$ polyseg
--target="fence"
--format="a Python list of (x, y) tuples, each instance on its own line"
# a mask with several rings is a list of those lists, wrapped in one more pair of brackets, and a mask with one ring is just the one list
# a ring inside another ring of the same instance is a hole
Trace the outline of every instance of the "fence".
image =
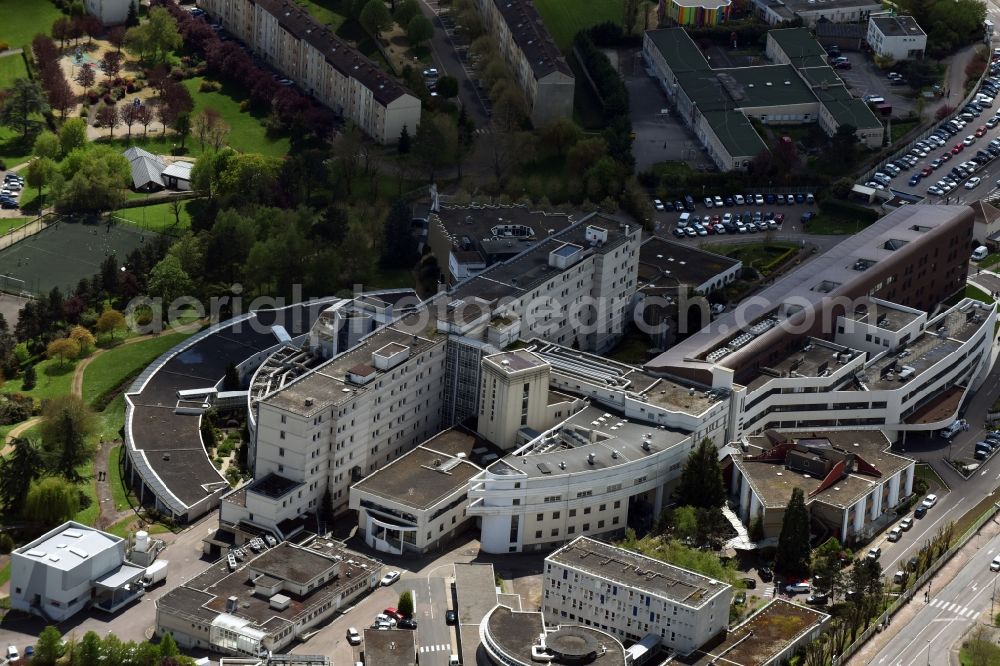
[[(895, 160), (912, 149), (917, 141), (924, 139), (934, 133), (939, 128), (937, 119), (932, 119), (926, 127), (919, 126), (900, 139), (908, 141), (905, 147), (896, 150), (883, 157), (876, 157), (874, 165), (869, 167), (857, 180), (861, 182), (869, 182), (874, 174), (888, 163)], [(989, 67), (987, 66), (964, 99), (956, 107), (956, 112), (969, 104), (978, 92), (983, 81), (989, 74)], [(874, 164), (868, 161), (867, 165)]]
[(934, 561), (928, 568), (907, 590), (903, 591), (889, 607), (880, 615), (876, 621), (850, 644), (839, 657), (835, 656), (833, 660), (833, 666), (844, 663), (860, 649), (862, 645), (884, 626), (889, 618), (901, 609), (951, 558), (955, 554), (971, 540), (985, 523), (993, 518), (1000, 509), (1000, 503), (994, 503), (991, 508), (984, 512), (968, 530), (943, 554)]

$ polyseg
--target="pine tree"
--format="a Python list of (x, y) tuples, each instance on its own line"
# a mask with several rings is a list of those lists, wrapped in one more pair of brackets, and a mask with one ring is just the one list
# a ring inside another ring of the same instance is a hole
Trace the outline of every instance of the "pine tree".
[(25, 391), (30, 391), (35, 387), (37, 379), (37, 375), (35, 367), (33, 364), (29, 364), (25, 370), (22, 382), (22, 389)]
[(675, 500), (678, 505), (700, 508), (719, 508), (725, 501), (726, 495), (716, 447), (709, 439), (703, 439), (696, 449), (691, 451), (685, 464), (678, 487), (675, 493)]
[(19, 515), (22, 511), (32, 482), (39, 477), (43, 470), (44, 466), (40, 453), (30, 440), (22, 437), (14, 440), (11, 445), (13, 449), (12, 453), (0, 463), (0, 497), (3, 501), (6, 515), (11, 516)]
[(399, 597), (397, 607), (398, 612), (405, 617), (412, 617), (414, 610), (414, 604), (411, 592), (409, 591), (403, 591)]
[(408, 154), (411, 149), (411, 139), (406, 125), (404, 125), (401, 131), (397, 145), (397, 152), (402, 155)]
[(171, 633), (165, 632), (161, 641), (159, 651), (161, 660), (171, 658), (177, 657), (180, 653)]
[(125, 23), (125, 27), (131, 28), (139, 25), (140, 22), (137, 10), (137, 0), (133, 0), (129, 5), (129, 8)]
[(809, 513), (806, 507), (803, 490), (797, 486), (793, 491), (785, 512), (779, 537), (775, 561), (776, 569), (788, 575), (808, 575), (810, 562), (810, 541)]

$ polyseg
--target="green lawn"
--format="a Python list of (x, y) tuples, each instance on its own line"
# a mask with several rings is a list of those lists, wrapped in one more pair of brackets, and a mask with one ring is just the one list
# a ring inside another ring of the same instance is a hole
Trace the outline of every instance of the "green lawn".
[(0, 40), (5, 41), (13, 48), (18, 47), (30, 46), (31, 39), (40, 32), (48, 34), (55, 19), (63, 15), (50, 0), (0, 0), (0, 14), (3, 18), (3, 28), (0, 32)]
[(22, 226), (33, 219), (32, 217), (15, 217), (11, 218), (0, 218), (0, 235), (9, 233), (11, 230)]
[(36, 385), (31, 391), (24, 391), (22, 387), (23, 376), (4, 382), (1, 391), (8, 393), (18, 392), (40, 399), (46, 399), (69, 393), (71, 388), (73, 372), (76, 364), (76, 360), (68, 360), (61, 364), (58, 359), (47, 359), (36, 364)]
[(189, 201), (182, 201), (178, 225), (170, 202), (140, 207), (121, 209), (117, 212), (117, 217), (140, 226), (141, 228), (164, 234), (178, 233), (189, 228), (191, 219), (188, 209)]
[(813, 234), (830, 235), (847, 235), (856, 233), (870, 225), (870, 221), (843, 215), (838, 212), (818, 211), (816, 217), (808, 222), (808, 232)]
[(98, 416), (100, 425), (100, 437), (106, 441), (120, 438), (119, 431), (124, 425), (125, 403), (123, 393), (119, 393), (105, 408), (102, 412), (98, 412)]
[(109, 475), (113, 501), (117, 511), (128, 509), (130, 505), (127, 499), (127, 491), (118, 472), (118, 460), (121, 453), (121, 444), (111, 449), (109, 456)]
[(20, 78), (25, 78), (27, 75), (26, 69), (22, 55), (18, 54), (14, 54), (0, 58), (0, 89), (6, 89), (11, 87), (15, 79)]
[(21, 137), (20, 133), (13, 130), (5, 126), (0, 126), (0, 162), (4, 163), (8, 168), (18, 165), (28, 160), (32, 153), (33, 143), (33, 136), (29, 136), (26, 140)]
[(574, 36), (580, 30), (608, 21), (620, 24), (622, 19), (622, 3), (609, 0), (594, 0), (585, 3), (573, 2), (569, 0), (536, 0), (535, 5), (549, 31), (559, 47), (565, 51), (570, 47)]
[(305, 9), (319, 22), (330, 27), (335, 33), (348, 18), (338, 11), (340, 3), (332, 0), (296, 0), (296, 4)]
[(174, 333), (164, 335), (142, 342), (126, 345), (121, 345), (101, 355), (86, 367), (83, 378), (83, 398), (89, 404), (106, 391), (119, 385), (131, 376), (135, 375), (164, 352), (190, 336), (186, 333)]
[[(196, 77), (182, 82), (188, 88), (195, 102), (194, 114), (206, 107), (217, 109), (231, 129), (227, 144), (237, 150), (245, 152), (257, 152), (274, 157), (280, 157), (286, 155), (289, 149), (289, 141), (287, 137), (272, 138), (268, 136), (261, 118), (249, 112), (240, 112), (240, 104), (247, 96), (245, 91), (226, 85), (218, 92), (207, 93), (198, 91), (204, 77)], [(188, 143), (192, 153), (202, 150), (195, 137), (191, 137)]]

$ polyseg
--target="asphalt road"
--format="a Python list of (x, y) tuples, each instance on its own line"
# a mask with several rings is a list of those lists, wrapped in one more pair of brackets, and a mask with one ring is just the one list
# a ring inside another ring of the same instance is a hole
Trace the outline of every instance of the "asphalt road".
[(906, 625), (870, 663), (881, 666), (912, 666), (916, 664), (951, 664), (951, 648), (981, 616), (986, 623), (996, 606), (995, 600), (1000, 574), (989, 571), (990, 560), (1000, 553), (1000, 536), (987, 542), (962, 570), (949, 581), (936, 581), (938, 585), (945, 583), (943, 588), (935, 589), (932, 581), (929, 603), (919, 591), (911, 602), (923, 606), (915, 618)]

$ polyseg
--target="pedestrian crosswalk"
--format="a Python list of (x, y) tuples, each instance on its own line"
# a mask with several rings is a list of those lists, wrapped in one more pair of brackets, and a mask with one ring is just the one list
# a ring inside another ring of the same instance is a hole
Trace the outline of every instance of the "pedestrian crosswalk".
[(766, 599), (775, 596), (775, 586), (769, 585), (764, 588), (763, 595)]
[(949, 602), (935, 597), (930, 603), (930, 607), (953, 613), (963, 618), (974, 620), (977, 618), (980, 612), (954, 602)]
[(436, 645), (426, 645), (420, 647), (420, 652), (423, 653), (443, 651), (449, 651), (451, 648), (451, 646), (446, 644), (440, 644)]

